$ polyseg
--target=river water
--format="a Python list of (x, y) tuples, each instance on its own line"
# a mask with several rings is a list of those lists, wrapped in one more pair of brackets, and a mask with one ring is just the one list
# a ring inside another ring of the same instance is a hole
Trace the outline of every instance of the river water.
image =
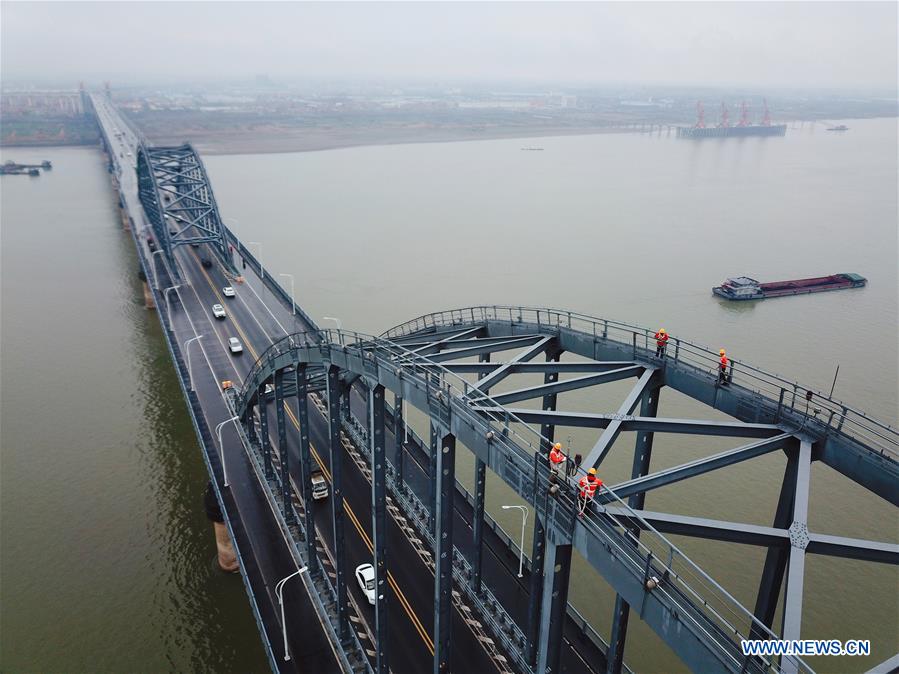
[[(897, 133), (895, 120), (850, 120), (848, 133), (828, 133), (818, 124), (789, 130), (786, 138), (680, 141), (661, 133), (367, 147), (311, 153), (209, 157), (205, 160), (223, 216), (244, 240), (258, 241), (267, 273), (295, 275), (297, 300), (320, 324), (325, 315), (339, 317), (345, 326), (374, 334), (421, 313), (476, 304), (505, 303), (560, 307), (670, 331), (817, 388), (829, 391), (839, 364), (835, 396), (892, 424), (897, 417)], [(215, 545), (201, 509), (204, 469), (154, 315), (141, 308), (132, 243), (119, 229), (100, 154), (90, 149), (3, 152), (16, 160), (52, 159), (55, 171), (38, 179), (3, 177), (2, 476), (3, 669), (55, 671), (259, 670), (266, 667), (239, 578), (220, 576), (211, 568)], [(803, 637), (873, 639), (869, 659), (818, 659), (811, 664), (821, 671), (861, 671), (899, 651), (899, 572), (883, 565), (808, 556)], [(779, 453), (652, 493), (646, 509), (771, 525), (784, 462)], [(896, 542), (899, 532), (894, 510), (817, 463), (813, 468), (810, 527), (814, 531)], [(718, 301), (709, 289), (729, 275), (747, 274), (764, 281), (843, 272), (858, 272), (870, 280), (866, 289), (739, 304)], [(675, 538), (678, 544), (751, 608), (764, 555), (756, 548)], [(571, 599), (607, 636), (614, 594), (578, 559)], [(677, 671), (683, 667), (652, 633), (633, 619), (625, 660), (639, 671)], [(663, 468), (740, 443), (658, 436), (652, 469)], [(629, 386), (625, 381), (589, 397), (561, 398), (572, 408), (613, 412)], [(623, 433), (603, 467), (603, 477), (613, 484), (629, 475), (633, 438)], [(660, 415), (708, 418), (709, 412), (667, 389), (661, 397)], [(493, 481), (488, 506), (509, 531), (519, 524), (498, 507), (515, 499)], [(562, 432), (562, 440), (578, 451), (594, 442), (595, 434)], [(458, 473), (469, 484), (471, 473), (463, 455)]]

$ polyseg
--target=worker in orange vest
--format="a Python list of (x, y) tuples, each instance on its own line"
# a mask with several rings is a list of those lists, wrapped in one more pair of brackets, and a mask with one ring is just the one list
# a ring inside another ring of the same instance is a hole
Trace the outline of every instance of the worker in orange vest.
[(725, 349), (721, 348), (719, 352), (720, 356), (718, 374), (718, 382), (723, 386), (727, 386), (728, 384), (727, 378), (728, 360)]
[(561, 468), (563, 463), (566, 461), (566, 457), (562, 451), (562, 447), (561, 443), (555, 443), (552, 447), (549, 454), (550, 467), (557, 472)]
[(595, 495), (596, 491), (602, 487), (603, 483), (596, 475), (596, 469), (591, 467), (586, 474), (579, 482), (579, 509), (578, 516), (582, 516), (588, 503), (592, 501)]
[(655, 338), (657, 342), (657, 346), (656, 357), (664, 357), (666, 347), (669, 337), (665, 329), (661, 327), (655, 335)]

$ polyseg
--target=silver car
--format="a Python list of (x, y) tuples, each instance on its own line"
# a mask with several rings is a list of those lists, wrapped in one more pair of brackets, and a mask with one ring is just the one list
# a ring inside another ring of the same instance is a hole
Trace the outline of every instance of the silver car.
[(240, 354), (244, 351), (241, 343), (236, 337), (230, 337), (229, 340), (229, 348), (232, 354)]

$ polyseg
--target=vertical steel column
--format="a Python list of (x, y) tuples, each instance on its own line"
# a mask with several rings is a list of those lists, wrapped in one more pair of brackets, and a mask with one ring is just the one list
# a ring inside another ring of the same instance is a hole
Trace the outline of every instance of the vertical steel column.
[(266, 479), (272, 479), (274, 475), (273, 473), (271, 457), (271, 445), (268, 427), (268, 410), (267, 401), (265, 397), (265, 383), (259, 386), (258, 397), (258, 406), (260, 421), (260, 439), (265, 475)]
[(331, 506), (335, 562), (337, 601), (340, 635), (341, 640), (350, 639), (345, 568), (346, 560), (344, 552), (344, 501), (342, 483), (343, 450), (340, 440), (340, 412), (342, 388), (339, 379), (339, 368), (333, 365), (328, 367), (327, 376), (329, 450), (332, 485)]
[[(530, 586), (526, 638), (527, 659), (530, 664), (534, 664), (537, 656), (537, 641), (539, 636), (544, 568), (545, 544), (546, 538), (544, 524), (548, 494), (548, 485), (541, 487), (535, 482), (534, 489), (534, 529), (532, 545)], [(553, 393), (543, 396), (542, 409), (546, 411), (555, 411), (557, 403), (557, 395)], [(554, 442), (555, 424), (541, 424), (541, 435), (548, 439), (550, 443)], [(559, 362), (561, 351), (546, 352), (546, 362)], [(558, 373), (547, 372), (544, 376), (544, 384), (555, 383), (558, 379)], [(538, 466), (549, 460), (541, 455), (538, 459)], [(568, 458), (573, 462), (573, 457)]]
[(298, 420), (299, 424), (300, 444), (299, 448), (301, 473), (300, 477), (305, 517), (307, 560), (310, 576), (315, 577), (320, 573), (316, 550), (316, 535), (314, 515), (314, 500), (312, 490), (311, 476), (313, 469), (310, 449), (309, 432), (307, 370), (307, 365), (302, 363), (296, 365), (295, 370)]
[(437, 492), (437, 430), (433, 421), (430, 422), (429, 443), (429, 472), (428, 525), (430, 533), (433, 535), (435, 531), (435, 508)]
[[(808, 533), (807, 525), (812, 443), (806, 439), (801, 439), (798, 457), (790, 532), (791, 546), (789, 552), (789, 559), (785, 574), (785, 588), (783, 616), (782, 638), (788, 640), (800, 640), (805, 568), (805, 551), (808, 544)], [(794, 658), (783, 658), (781, 664), (782, 670), (787, 674), (798, 674), (800, 665)]]
[(400, 393), (396, 393), (394, 397), (394, 431), (395, 441), (394, 464), (395, 473), (394, 484), (394, 489), (401, 493), (404, 491), (404, 462), (405, 426), (404, 419), (403, 398)]
[(279, 448), (279, 456), (281, 468), (280, 474), (281, 484), (282, 507), (284, 512), (285, 522), (294, 523), (294, 516), (291, 501), (291, 489), (289, 467), (289, 452), (287, 443), (283, 388), (283, 370), (275, 370), (275, 384), (274, 388)]
[(437, 477), (439, 485), (437, 492), (437, 510), (434, 557), (435, 561), (435, 577), (434, 670), (434, 674), (444, 674), (450, 671), (452, 609), (453, 531), (453, 503), (455, 492), (455, 435), (447, 434), (441, 438), (437, 458)]
[[(246, 408), (242, 421), (246, 431), (248, 439), (251, 445), (255, 447), (258, 443), (258, 437), (255, 424), (254, 406), (250, 403)], [(259, 407), (259, 403), (257, 400), (257, 404), (255, 407)]]
[(562, 630), (565, 622), (571, 565), (572, 547), (570, 541), (562, 544), (551, 541), (546, 549), (546, 572), (542, 588), (542, 604), (544, 609), (541, 613), (540, 622), (538, 654), (535, 672), (539, 674), (546, 674), (560, 672), (560, 665), (563, 642)]
[(372, 473), (372, 532), (374, 559), (376, 602), (375, 607), (376, 655), (376, 673), (387, 674), (389, 670), (388, 661), (388, 641), (389, 637), (387, 589), (386, 492), (386, 472), (384, 387), (379, 384), (369, 389), (369, 431)]
[[(481, 459), (476, 459), (475, 473), (473, 522), (473, 553), (471, 587), (477, 593), (481, 590), (482, 570), (482, 549), (485, 501), (486, 495), (486, 465)], [(479, 355), (479, 362), (490, 362), (490, 353), (485, 353)], [(477, 379), (482, 379), (486, 373), (480, 373)]]
[[(789, 548), (784, 546), (769, 546), (767, 552), (759, 587), (754, 613), (757, 619), (770, 628), (773, 623), (789, 556)], [(773, 526), (782, 529), (787, 529), (790, 525), (793, 509), (795, 488), (798, 469), (798, 451), (793, 447), (784, 447), (788, 462), (786, 466)], [(765, 634), (754, 626), (750, 631), (750, 639), (765, 639)]]
[[(620, 674), (622, 668), (628, 625), (630, 607), (620, 595), (616, 594), (615, 606), (607, 656), (607, 674)], [(654, 434), (650, 431), (640, 431), (637, 436), (632, 469), (632, 479), (647, 475), (649, 471)], [(642, 393), (640, 415), (644, 417), (656, 417), (661, 388), (650, 386)], [(645, 501), (645, 491), (629, 497), (628, 505), (635, 509), (643, 509)], [(629, 530), (634, 537), (640, 537), (640, 528), (632, 525)]]

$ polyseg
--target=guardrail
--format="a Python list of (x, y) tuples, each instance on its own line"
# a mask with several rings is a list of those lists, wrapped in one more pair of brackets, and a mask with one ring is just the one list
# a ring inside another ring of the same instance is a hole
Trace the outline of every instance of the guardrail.
[[(775, 639), (780, 638), (686, 555), (610, 489), (604, 488), (612, 502), (629, 519), (639, 522), (642, 533), (638, 538), (627, 525), (602, 506), (593, 505), (578, 522), (615, 554), (616, 559), (635, 575), (645, 576), (647, 568), (664, 580), (654, 591), (664, 596), (670, 606), (677, 607), (679, 620), (691, 622), (707, 643), (714, 644), (720, 658), (736, 671), (780, 672), (782, 663), (763, 658), (740, 658), (740, 639), (758, 638)], [(479, 399), (500, 412), (473, 412), (468, 396), (476, 390), (470, 383), (441, 365), (392, 341), (351, 331), (327, 329), (288, 336), (277, 341), (254, 363), (238, 394), (246, 402), (268, 376), (275, 357), (291, 353), (298, 361), (297, 348), (318, 350), (323, 360), (329, 360), (332, 349), (360, 360), (362, 373), (377, 376), (381, 366), (406, 380), (414, 379), (418, 388), (426, 392), (430, 410), (445, 409), (486, 427), (494, 444), (506, 459), (506, 469), (524, 477), (531, 486), (537, 484), (535, 456), (549, 445), (549, 440), (477, 389)], [(562, 511), (576, 508), (574, 490), (561, 490), (556, 498)], [(791, 656), (793, 667), (802, 672), (813, 671), (800, 658)]]
[[(821, 392), (744, 362), (731, 359), (728, 377), (731, 383), (764, 397), (777, 420), (785, 416), (801, 419), (802, 426), (808, 423), (821, 428), (825, 434), (831, 433), (851, 438), (873, 450), (899, 461), (899, 430)], [(631, 348), (635, 356), (653, 360), (655, 352), (655, 332), (649, 329), (613, 320), (594, 317), (576, 312), (556, 309), (499, 305), (484, 305), (426, 314), (390, 329), (381, 336), (387, 339), (393, 339), (431, 328), (451, 327), (455, 325), (498, 321), (512, 325), (526, 323), (553, 329), (565, 328), (578, 331)], [(673, 363), (687, 365), (717, 377), (719, 352), (678, 337), (671, 337), (664, 357)]]

